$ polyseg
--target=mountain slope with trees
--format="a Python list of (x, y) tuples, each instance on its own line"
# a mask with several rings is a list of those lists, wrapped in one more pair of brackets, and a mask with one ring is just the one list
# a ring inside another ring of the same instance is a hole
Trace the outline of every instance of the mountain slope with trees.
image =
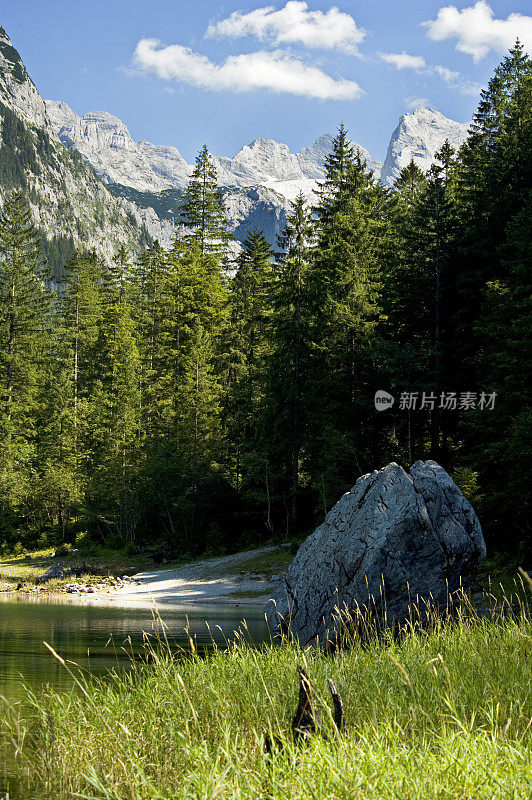
[(39, 229), (45, 253), (58, 269), (62, 267), (78, 246), (87, 250), (96, 248), (109, 259), (120, 243), (136, 252), (149, 244), (152, 235), (159, 236), (165, 228), (152, 209), (141, 210), (129, 202), (115, 199), (96, 174), (76, 150), (65, 147), (56, 136), (42, 100), (28, 74), (20, 57), (3, 28), (0, 27), (0, 207), (11, 189), (22, 189), (30, 206), (32, 217)]

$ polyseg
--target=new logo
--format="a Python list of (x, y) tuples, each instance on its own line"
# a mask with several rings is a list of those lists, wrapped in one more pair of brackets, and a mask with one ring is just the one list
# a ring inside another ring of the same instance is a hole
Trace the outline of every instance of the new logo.
[(376, 411), (383, 411), (388, 409), (392, 407), (394, 403), (394, 397), (386, 391), (382, 390), (378, 390), (375, 394), (374, 400), (375, 404)]

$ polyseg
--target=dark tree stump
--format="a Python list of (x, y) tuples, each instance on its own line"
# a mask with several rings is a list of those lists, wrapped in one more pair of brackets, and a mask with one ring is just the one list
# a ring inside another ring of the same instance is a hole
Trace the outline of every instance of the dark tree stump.
[(343, 725), (344, 716), (343, 701), (332, 679), (328, 679), (327, 681), (332, 698), (334, 707), (333, 720), (336, 727), (337, 733), (340, 733)]
[[(298, 705), (292, 721), (291, 731), (295, 742), (300, 743), (307, 740), (313, 735), (318, 733), (326, 738), (331, 733), (323, 725), (317, 703), (316, 694), (306, 672), (302, 667), (298, 666), (299, 684), (299, 692)], [(333, 719), (334, 725), (333, 735), (336, 739), (342, 728), (344, 719), (344, 712), (342, 699), (333, 681), (329, 678), (327, 682), (333, 701)], [(265, 752), (269, 755), (276, 749), (282, 749), (283, 743), (281, 737), (265, 734), (264, 745)]]
[(298, 666), (298, 670), (300, 683), (299, 690), (299, 699), (298, 706), (292, 721), (292, 730), (295, 741), (307, 738), (321, 728), (321, 718), (317, 706), (315, 693), (311, 683), (304, 669)]

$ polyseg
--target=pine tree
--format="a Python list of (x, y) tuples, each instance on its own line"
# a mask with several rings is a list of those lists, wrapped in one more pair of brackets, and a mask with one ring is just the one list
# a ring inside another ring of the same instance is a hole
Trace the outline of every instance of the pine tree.
[(106, 278), (106, 282), (108, 290), (116, 293), (121, 302), (126, 296), (126, 292), (134, 288), (133, 279), (133, 267), (131, 261), (130, 255), (123, 244), (121, 244), (113, 257), (111, 262), (108, 266), (108, 274)]
[(168, 345), (168, 314), (172, 305), (169, 279), (170, 267), (167, 255), (157, 240), (150, 248), (141, 254), (137, 268), (138, 288), (138, 301), (135, 308), (135, 317), (139, 333), (138, 339), (141, 362), (141, 427), (144, 435), (150, 435), (153, 422), (157, 414), (158, 396), (163, 389), (160, 383), (161, 374), (165, 357), (165, 351)]
[(436, 152), (435, 157), (436, 167), (438, 173), (442, 173), (444, 184), (447, 188), (455, 162), (454, 158), (455, 154), (455, 151), (450, 144), (448, 139), (446, 139), (440, 150)]
[(271, 351), (271, 331), (272, 301), (276, 276), (273, 263), (273, 251), (261, 231), (254, 229), (245, 238), (242, 251), (237, 258), (237, 269), (230, 286), (230, 326), (226, 347), (229, 353), (226, 365), (227, 398), (226, 403), (226, 424), (233, 451), (234, 481), (237, 488), (241, 488), (242, 476), (248, 454), (263, 449), (259, 428), (263, 405), (266, 370)]
[(36, 423), (43, 400), (43, 391), (49, 367), (50, 300), (47, 278), (44, 270), (39, 236), (32, 222), (29, 208), (20, 192), (15, 192), (6, 198), (0, 222), (0, 444), (2, 454), (0, 469), (0, 503), (7, 512), (21, 502), (31, 476), (32, 461), (35, 457)]
[(205, 144), (196, 159), (196, 165), (184, 195), (181, 210), (182, 223), (190, 230), (192, 236), (199, 244), (202, 259), (211, 254), (224, 255), (229, 236), (225, 214), (222, 193), (218, 185), (216, 168)]
[(530, 144), (529, 140), (532, 69), (532, 62), (518, 41), (497, 68), (486, 89), (481, 94), (481, 101), (475, 117), (470, 137), (461, 150), (456, 191), (459, 195), (458, 212), (461, 235), (457, 245), (455, 282), (457, 294), (453, 301), (458, 311), (454, 321), (457, 351), (460, 360), (465, 368), (464, 381), (469, 376), (472, 366), (471, 360), (478, 344), (474, 331), (474, 321), (480, 316), (480, 304), (483, 288), (489, 280), (497, 280), (500, 274), (499, 248), (504, 240), (507, 224), (521, 210), (530, 186)]
[[(371, 442), (363, 433), (367, 429), (363, 421), (370, 412), (369, 400), (373, 369), (372, 340), (379, 317), (380, 272), (391, 218), (389, 192), (375, 182), (359, 152), (354, 153), (347, 142), (345, 130), (341, 127), (326, 165), (326, 174), (317, 208), (317, 242), (309, 280), (314, 320), (312, 335), (313, 354), (309, 392), (313, 405), (309, 412), (309, 443), (315, 484), (321, 485), (325, 506), (352, 478), (353, 473), (362, 473), (370, 458)], [(336, 451), (335, 460), (330, 460), (331, 449)]]
[[(82, 450), (86, 452), (86, 442), (83, 438), (83, 426), (87, 424), (87, 408), (91, 401), (91, 392), (93, 384), (99, 373), (99, 361), (98, 344), (103, 321), (103, 294), (104, 266), (94, 253), (87, 255), (76, 253), (71, 259), (66, 269), (61, 287), (63, 328), (62, 337), (64, 341), (72, 390), (72, 418), (77, 464), (82, 456)], [(81, 437), (79, 449), (77, 445), (77, 436)]]
[(499, 531), (507, 538), (510, 533), (507, 521), (511, 520), (513, 539), (520, 544), (523, 552), (530, 552), (532, 529), (530, 518), (532, 476), (531, 471), (530, 435), (532, 396), (532, 379), (530, 367), (530, 353), (532, 349), (532, 298), (530, 290), (530, 222), (532, 211), (532, 190), (520, 211), (508, 225), (505, 240), (499, 251), (503, 272), (498, 280), (488, 282), (483, 292), (481, 316), (476, 325), (478, 335), (482, 342), (476, 364), (479, 376), (479, 387), (486, 393), (496, 392), (495, 406), (489, 411), (480, 410), (466, 418), (463, 425), (465, 460), (468, 465), (482, 465), (481, 474), (485, 494), (482, 506), (492, 529)]
[(277, 241), (281, 250), (279, 258), (279, 274), (274, 298), (273, 335), (273, 350), (270, 363), (268, 393), (267, 428), (273, 462), (280, 475), (282, 490), (289, 495), (288, 530), (296, 533), (299, 523), (300, 463), (305, 423), (303, 400), (309, 357), (309, 302), (307, 280), (312, 254), (314, 231), (309, 209), (301, 192), (296, 198), (284, 229)]
[(395, 189), (404, 197), (408, 205), (411, 205), (420, 189), (421, 189), (425, 180), (425, 176), (423, 172), (416, 164), (412, 157), (409, 164), (402, 169), (394, 184)]
[(205, 516), (200, 506), (206, 481), (218, 486), (219, 465), (224, 462), (223, 441), (221, 430), (221, 359), (220, 348), (227, 310), (227, 290), (218, 259), (211, 255), (202, 257), (200, 243), (193, 237), (187, 240), (176, 239), (170, 252), (165, 254), (156, 246), (140, 260), (141, 304), (137, 310), (141, 333), (140, 348), (143, 366), (142, 434), (144, 442), (143, 493), (146, 511), (154, 528), (166, 530), (168, 540), (190, 552), (205, 550)]
[[(439, 411), (439, 399), (446, 383), (446, 354), (450, 324), (449, 315), (449, 270), (452, 260), (454, 228), (454, 208), (451, 190), (447, 183), (451, 165), (446, 161), (432, 166), (403, 218), (398, 231), (397, 257), (393, 269), (393, 297), (388, 299), (386, 309), (389, 320), (388, 330), (394, 344), (388, 356), (401, 373), (401, 390), (418, 392), (420, 406), (424, 392), (437, 398), (433, 403), (428, 403), (423, 412), (419, 407), (416, 416), (418, 454), (423, 455), (426, 450), (435, 459), (441, 458), (441, 421)], [(416, 449), (416, 433), (412, 426), (412, 418), (409, 414), (408, 437), (408, 453), (412, 458)], [(420, 422), (430, 412), (429, 423), (430, 447), (425, 447), (425, 431)], [(443, 158), (448, 158), (446, 149)]]
[(135, 488), (140, 443), (139, 436), (140, 392), (140, 361), (137, 343), (137, 333), (133, 319), (131, 307), (125, 298), (126, 290), (123, 298), (108, 303), (104, 311), (103, 322), (98, 344), (100, 355), (101, 380), (93, 385), (92, 396), (98, 404), (97, 415), (94, 419), (95, 437), (96, 469), (91, 477), (88, 493), (103, 525), (123, 543), (134, 540), (138, 521), (137, 504), (138, 500)]

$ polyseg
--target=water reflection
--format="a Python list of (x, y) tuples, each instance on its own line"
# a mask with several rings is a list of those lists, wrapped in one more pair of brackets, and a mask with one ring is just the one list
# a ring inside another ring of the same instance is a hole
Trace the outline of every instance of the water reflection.
[(0, 694), (12, 699), (19, 699), (23, 694), (23, 682), (34, 691), (47, 684), (61, 691), (71, 685), (71, 679), (62, 665), (52, 656), (42, 642), (48, 642), (63, 659), (73, 662), (97, 675), (114, 668), (125, 668), (130, 662), (130, 653), (142, 653), (145, 636), (167, 638), (171, 647), (188, 646), (187, 628), (199, 648), (211, 647), (213, 641), (220, 646), (232, 638), (245, 618), (248, 639), (256, 643), (267, 640), (269, 636), (262, 609), (219, 605), (186, 607), (135, 608), (82, 604), (65, 604), (61, 598), (28, 598), (20, 599), (6, 596), (0, 599)]
[[(138, 656), (145, 653), (144, 646), (147, 638), (156, 644), (158, 638), (164, 640), (173, 648), (188, 647), (190, 635), (199, 650), (223, 645), (234, 637), (235, 630), (241, 630), (248, 640), (256, 644), (270, 639), (262, 609), (253, 607), (214, 605), (199, 607), (160, 606), (157, 610), (148, 608), (131, 608), (83, 603), (65, 603), (63, 598), (20, 597), (12, 595), (0, 595), (0, 694), (10, 703), (23, 703), (27, 688), (36, 693), (47, 685), (59, 691), (67, 691), (74, 685), (72, 676), (44, 645), (46, 641), (70, 667), (74, 664), (94, 675), (101, 675), (113, 670), (127, 669), (131, 664), (131, 655)], [(11, 799), (15, 799), (13, 756), (8, 742), (2, 741), (1, 722), (0, 718), (0, 800), (9, 784)], [(0, 716), (4, 700), (0, 700)]]

